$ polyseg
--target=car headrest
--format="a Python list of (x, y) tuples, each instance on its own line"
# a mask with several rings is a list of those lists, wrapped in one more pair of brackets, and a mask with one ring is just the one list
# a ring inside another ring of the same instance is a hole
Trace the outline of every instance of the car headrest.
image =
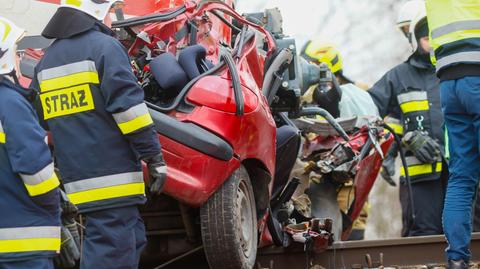
[(154, 77), (157, 82), (161, 88), (167, 91), (172, 92), (172, 94), (179, 93), (188, 82), (189, 81), (188, 77), (186, 73), (180, 65), (173, 54), (169, 53), (163, 53), (152, 60), (150, 64), (150, 70)]
[(198, 76), (202, 73), (208, 70), (207, 61), (205, 60), (206, 54), (206, 49), (201, 45), (193, 45), (195, 46), (190, 46), (182, 50), (179, 55), (178, 61), (181, 66), (189, 78), (189, 79), (193, 79)]

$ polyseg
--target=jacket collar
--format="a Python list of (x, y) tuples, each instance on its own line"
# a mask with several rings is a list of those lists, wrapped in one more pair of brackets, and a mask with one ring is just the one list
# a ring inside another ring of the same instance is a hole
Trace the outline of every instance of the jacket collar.
[(407, 60), (406, 62), (415, 67), (421, 69), (434, 69), (434, 67), (432, 63), (431, 63), (429, 59), (427, 59), (416, 53), (413, 53)]
[(52, 39), (67, 39), (72, 37), (89, 31), (90, 30), (94, 29), (103, 33), (114, 36), (114, 32), (97, 19), (81, 11), (74, 9), (66, 7), (60, 7), (56, 12), (43, 31), (42, 34), (45, 38)]
[(37, 95), (35, 90), (27, 88), (25, 88), (19, 85), (15, 84), (4, 76), (0, 74), (0, 85), (5, 86), (17, 92), (30, 102), (32, 102), (35, 100), (36, 96)]

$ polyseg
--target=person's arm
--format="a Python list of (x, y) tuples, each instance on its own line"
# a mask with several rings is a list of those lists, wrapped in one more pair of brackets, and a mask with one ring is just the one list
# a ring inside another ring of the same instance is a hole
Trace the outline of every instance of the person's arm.
[(40, 86), (37, 77), (38, 71), (37, 73), (37, 68), (35, 67), (34, 75), (30, 84), (29, 88), (37, 92), (36, 96), (32, 103), (32, 107), (33, 106), (37, 116), (38, 120), (39, 123), (42, 128), (48, 131), (49, 130), (47, 122), (44, 119), (43, 112), (43, 108), (41, 104), (39, 96), (40, 90)]
[(383, 118), (390, 114), (399, 114), (393, 109), (398, 106), (394, 92), (394, 86), (391, 78), (392, 74), (389, 72), (383, 76), (379, 81), (374, 84), (372, 88), (367, 91), (369, 93), (378, 109), (380, 116)]
[[(2, 118), (2, 126), (5, 136), (5, 143), (12, 168), (15, 173), (19, 174), (30, 196), (35, 197), (41, 197), (50, 193), (56, 189), (58, 192), (59, 181), (54, 171), (54, 165), (52, 160), (50, 151), (45, 141), (46, 133), (40, 126), (34, 111), (29, 103), (23, 98), (13, 99), (5, 102), (2, 109), (8, 112), (8, 117)], [(52, 201), (52, 206), (58, 206), (57, 201)]]
[(154, 128), (154, 124), (144, 101), (144, 93), (133, 73), (128, 56), (123, 47), (117, 40), (111, 39), (111, 42), (104, 42), (99, 63), (99, 67), (101, 79), (101, 91), (106, 103), (106, 109), (113, 117), (123, 135), (127, 138), (140, 159), (146, 161), (151, 178), (149, 189), (154, 194), (159, 194), (162, 190), (167, 177), (167, 167), (162, 154), (160, 145), (157, 134)]
[(127, 138), (141, 160), (157, 155), (161, 153), (159, 141), (153, 125), (152, 119), (144, 102), (144, 93), (133, 73), (128, 56), (124, 48), (118, 41), (111, 39), (112, 42), (104, 42), (100, 54), (100, 58), (97, 62), (101, 81), (101, 91), (106, 103), (106, 110), (111, 113), (119, 128), (123, 135)]

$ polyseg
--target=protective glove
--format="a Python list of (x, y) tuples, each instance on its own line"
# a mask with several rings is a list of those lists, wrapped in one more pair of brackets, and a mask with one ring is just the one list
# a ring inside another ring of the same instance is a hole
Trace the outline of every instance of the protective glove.
[(79, 245), (76, 244), (74, 237), (70, 232), (68, 228), (62, 225), (61, 230), (61, 245), (60, 256), (55, 257), (54, 261), (57, 267), (63, 268), (65, 269), (70, 268), (74, 268), (77, 262), (80, 258), (80, 250)]
[(438, 143), (426, 133), (416, 130), (418, 131), (413, 131), (406, 133), (402, 140), (402, 142), (407, 149), (411, 151), (420, 162), (425, 163), (434, 163), (441, 157), (440, 147)]
[(382, 178), (391, 186), (395, 187), (397, 185), (396, 184), (393, 178), (394, 176), (396, 171), (395, 166), (395, 160), (397, 153), (396, 155), (398, 148), (397, 143), (394, 142), (390, 148), (384, 160), (383, 159), (381, 174)]
[(167, 167), (163, 158), (162, 152), (154, 156), (143, 159), (147, 164), (150, 176), (150, 180), (149, 189), (152, 194), (158, 195), (162, 192), (167, 176)]
[(76, 220), (77, 215), (78, 211), (77, 207), (72, 203), (70, 201), (65, 193), (66, 192), (61, 191), (61, 219), (62, 223), (61, 232), (61, 248), (60, 255), (55, 258), (55, 263), (58, 267), (63, 268), (71, 268), (75, 267), (76, 261), (80, 260), (80, 236), (77, 225)]

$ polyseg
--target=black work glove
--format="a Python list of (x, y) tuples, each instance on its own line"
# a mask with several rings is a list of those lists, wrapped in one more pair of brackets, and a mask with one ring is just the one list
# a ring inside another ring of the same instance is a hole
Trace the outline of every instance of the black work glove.
[(61, 230), (61, 246), (60, 255), (56, 256), (54, 260), (57, 267), (63, 268), (65, 269), (70, 268), (74, 268), (77, 262), (80, 258), (80, 248), (75, 241), (75, 239), (68, 228), (62, 225)]
[(162, 152), (154, 156), (143, 159), (147, 164), (150, 176), (150, 180), (149, 189), (151, 193), (157, 195), (161, 193), (163, 189), (166, 180), (167, 174), (167, 167), (163, 158)]
[(426, 133), (416, 130), (418, 131), (413, 131), (406, 133), (402, 140), (402, 142), (408, 150), (410, 150), (420, 162), (425, 163), (434, 163), (440, 158), (441, 154), (440, 147), (438, 143)]
[(313, 101), (318, 104), (319, 107), (324, 109), (328, 111), (334, 118), (340, 117), (339, 102), (341, 101), (341, 97), (342, 93), (339, 85), (335, 78), (333, 78), (332, 87), (331, 89), (327, 90), (324, 89), (325, 87), (318, 86), (314, 91), (313, 96)]
[(78, 211), (77, 207), (72, 203), (70, 201), (65, 193), (61, 190), (61, 219), (62, 223), (61, 232), (61, 246), (60, 255), (55, 258), (55, 263), (57, 267), (64, 268), (71, 268), (75, 267), (76, 263), (80, 258), (80, 236), (77, 225), (76, 220), (77, 215)]
[(384, 160), (383, 159), (382, 166), (381, 175), (384, 180), (391, 186), (395, 187), (397, 185), (396, 184), (393, 178), (396, 172), (395, 161), (397, 154), (398, 148), (397, 143), (394, 142), (387, 153)]

